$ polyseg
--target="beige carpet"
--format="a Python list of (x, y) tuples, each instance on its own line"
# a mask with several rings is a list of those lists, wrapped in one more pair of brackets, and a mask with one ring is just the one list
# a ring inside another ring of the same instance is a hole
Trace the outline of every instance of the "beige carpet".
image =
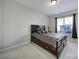
[[(33, 43), (29, 43), (29, 44), (19, 47), (9, 50), (5, 52), (2, 52), (0, 55), (0, 59), (56, 59), (56, 57), (52, 54), (46, 50), (37, 45)], [(67, 44), (62, 53), (60, 57), (60, 59), (78, 59), (78, 47), (77, 43), (78, 45), (77, 39), (74, 39), (68, 38)]]

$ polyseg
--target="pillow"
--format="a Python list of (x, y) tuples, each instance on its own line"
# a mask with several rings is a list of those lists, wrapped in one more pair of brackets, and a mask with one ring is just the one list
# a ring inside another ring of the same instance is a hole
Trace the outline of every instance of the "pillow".
[(48, 33), (46, 32), (48, 31), (43, 31), (44, 34)]
[(38, 28), (38, 33), (41, 33), (41, 28)]
[(39, 26), (38, 31), (38, 33), (47, 33), (48, 32), (48, 28), (44, 26)]
[(48, 27), (46, 25), (45, 30), (47, 33), (48, 31)]

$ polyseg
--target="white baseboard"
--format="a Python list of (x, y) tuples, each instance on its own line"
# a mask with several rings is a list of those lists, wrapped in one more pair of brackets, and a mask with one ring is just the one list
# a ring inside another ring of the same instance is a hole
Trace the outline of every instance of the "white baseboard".
[(9, 47), (1, 50), (0, 51), (1, 52), (7, 51), (7, 50), (15, 48), (26, 44), (30, 42), (23, 42), (25, 43), (18, 44), (14, 46)]

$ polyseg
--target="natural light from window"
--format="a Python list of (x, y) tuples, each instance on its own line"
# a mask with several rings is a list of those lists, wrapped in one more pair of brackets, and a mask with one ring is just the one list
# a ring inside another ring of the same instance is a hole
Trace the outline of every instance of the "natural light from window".
[(57, 33), (61, 33), (72, 34), (72, 30), (73, 22), (73, 16), (69, 16), (67, 17), (57, 18)]

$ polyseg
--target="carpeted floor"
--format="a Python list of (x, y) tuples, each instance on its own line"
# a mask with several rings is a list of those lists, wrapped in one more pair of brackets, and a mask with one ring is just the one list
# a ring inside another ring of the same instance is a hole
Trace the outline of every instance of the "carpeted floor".
[[(52, 54), (46, 50), (37, 45), (33, 43), (28, 43), (28, 44), (23, 46), (12, 49), (5, 52), (2, 52), (0, 55), (0, 59), (56, 59), (56, 57)], [(67, 38), (68, 39), (67, 44), (62, 53), (59, 59), (78, 59), (78, 44), (77, 39)]]

